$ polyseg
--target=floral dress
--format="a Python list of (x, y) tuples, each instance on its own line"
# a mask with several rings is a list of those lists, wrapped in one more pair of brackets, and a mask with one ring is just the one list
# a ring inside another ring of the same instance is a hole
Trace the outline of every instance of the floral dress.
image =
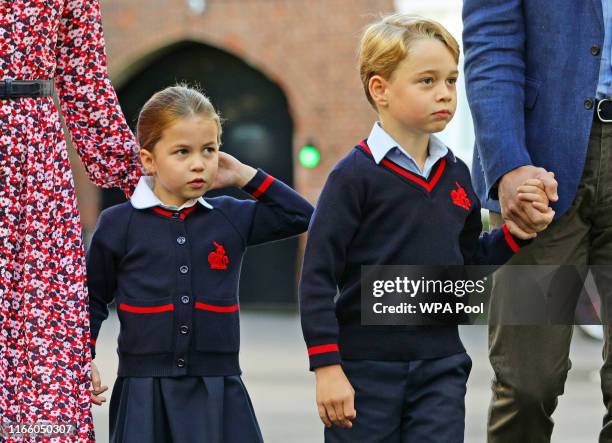
[[(0, 425), (6, 425), (0, 441), (13, 442), (77, 441), (86, 442), (94, 440), (90, 401), (90, 367), (88, 303), (83, 245), (72, 176), (59, 114), (51, 97), (0, 99)], [(129, 195), (142, 172), (138, 163), (137, 146), (118, 105), (116, 95), (107, 76), (106, 60), (98, 0), (0, 0), (0, 80), (54, 79), (64, 118), (74, 145), (92, 182), (101, 187), (120, 187)], [(6, 426), (15, 423), (73, 425), (76, 433), (46, 437), (41, 434), (22, 436), (7, 431)]]

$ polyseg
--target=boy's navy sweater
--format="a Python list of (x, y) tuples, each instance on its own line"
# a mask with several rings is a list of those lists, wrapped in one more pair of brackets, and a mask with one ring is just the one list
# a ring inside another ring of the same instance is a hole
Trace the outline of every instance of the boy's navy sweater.
[(312, 206), (288, 186), (260, 170), (243, 189), (259, 200), (240, 200), (230, 197), (206, 198), (212, 209), (199, 204), (181, 211), (168, 211), (159, 207), (136, 209), (128, 202), (109, 208), (102, 212), (87, 255), (87, 264), (91, 319), (92, 353), (103, 320), (108, 316), (107, 304), (116, 301), (121, 327), (118, 343), (119, 376), (178, 376), (189, 375), (220, 376), (240, 374), (238, 357), (239, 345), (238, 287), (242, 259), (247, 247), (298, 235), (306, 230), (313, 210)]
[(439, 358), (464, 351), (456, 326), (362, 326), (360, 307), (361, 285), (361, 265), (502, 265), (527, 242), (513, 238), (506, 226), (481, 236), (481, 206), (471, 186), (470, 173), (466, 165), (450, 152), (435, 164), (427, 180), (386, 159), (376, 164), (365, 140), (339, 162), (330, 174), (318, 201), (309, 229), (300, 285), (300, 305), (302, 326), (312, 369), (326, 365), (341, 363), (342, 359), (401, 361)]

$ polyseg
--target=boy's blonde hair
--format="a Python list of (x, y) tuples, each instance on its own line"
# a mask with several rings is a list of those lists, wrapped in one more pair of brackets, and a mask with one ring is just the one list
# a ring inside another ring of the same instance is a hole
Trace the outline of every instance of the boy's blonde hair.
[(388, 80), (399, 64), (408, 56), (411, 44), (417, 40), (427, 38), (434, 38), (442, 42), (451, 52), (458, 64), (460, 51), (457, 41), (442, 25), (437, 22), (417, 16), (397, 13), (384, 17), (378, 21), (367, 26), (363, 34), (360, 45), (359, 58), (360, 75), (366, 96), (371, 105), (376, 109), (375, 104), (370, 94), (368, 85), (371, 77), (378, 75)]
[(221, 118), (211, 103), (209, 99), (199, 88), (185, 84), (178, 84), (155, 93), (145, 104), (139, 114), (137, 125), (137, 139), (141, 148), (152, 152), (155, 145), (161, 139), (163, 131), (180, 119), (198, 116), (212, 119), (216, 124), (218, 129), (217, 142), (221, 145), (221, 135), (222, 131)]

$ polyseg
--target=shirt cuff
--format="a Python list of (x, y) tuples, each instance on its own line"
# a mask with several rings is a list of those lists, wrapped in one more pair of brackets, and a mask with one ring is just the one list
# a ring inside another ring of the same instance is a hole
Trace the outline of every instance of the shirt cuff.
[(257, 168), (257, 172), (255, 175), (242, 189), (250, 194), (255, 198), (259, 198), (266, 193), (268, 189), (276, 179), (262, 170)]

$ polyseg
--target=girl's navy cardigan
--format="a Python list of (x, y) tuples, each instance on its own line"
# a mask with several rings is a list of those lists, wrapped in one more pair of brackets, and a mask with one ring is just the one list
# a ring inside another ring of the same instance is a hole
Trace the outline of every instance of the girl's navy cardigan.
[(313, 210), (309, 203), (287, 185), (258, 169), (257, 175), (243, 188), (257, 200), (240, 200), (226, 196), (206, 199), (212, 209), (199, 204), (179, 211), (169, 211), (159, 207), (136, 209), (128, 202), (109, 208), (102, 212), (87, 255), (88, 286), (90, 302), (92, 350), (95, 356), (95, 342), (102, 323), (108, 315), (107, 304), (116, 301), (121, 328), (118, 340), (119, 376), (175, 376), (192, 375), (215, 376), (239, 374), (239, 309), (238, 292), (241, 263), (246, 247), (298, 235), (306, 230)]

